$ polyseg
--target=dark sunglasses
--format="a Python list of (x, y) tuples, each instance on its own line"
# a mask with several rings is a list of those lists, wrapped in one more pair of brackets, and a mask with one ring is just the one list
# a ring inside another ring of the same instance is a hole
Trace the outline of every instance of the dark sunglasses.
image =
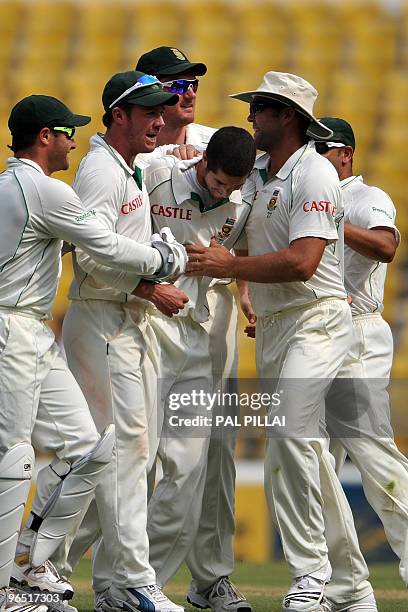
[(169, 92), (181, 95), (187, 92), (190, 86), (195, 94), (197, 92), (199, 84), (199, 80), (197, 79), (188, 80), (184, 79), (180, 79), (166, 82), (162, 82), (164, 89)]
[(71, 139), (74, 137), (76, 129), (75, 127), (55, 127), (51, 128), (54, 132), (61, 133), (65, 134), (67, 138)]
[(273, 108), (276, 110), (281, 110), (282, 106), (288, 106), (276, 101), (266, 102), (262, 102), (254, 101), (250, 103), (250, 114), (252, 115), (263, 112), (265, 109), (269, 108)]

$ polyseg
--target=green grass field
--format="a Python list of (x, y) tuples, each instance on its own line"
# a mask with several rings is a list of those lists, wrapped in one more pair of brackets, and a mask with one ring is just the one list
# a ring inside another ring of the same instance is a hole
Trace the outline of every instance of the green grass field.
[[(260, 565), (245, 563), (238, 563), (232, 578), (235, 584), (242, 590), (253, 605), (256, 612), (281, 612), (280, 604), (290, 580), (284, 563), (271, 563)], [(371, 581), (375, 589), (379, 612), (408, 612), (408, 591), (404, 589), (398, 573), (398, 565), (393, 563), (371, 566)], [(73, 582), (76, 589), (76, 594), (72, 602), (81, 612), (93, 612), (93, 597), (90, 578), (90, 564), (89, 560), (83, 560), (73, 577)], [(189, 582), (189, 576), (187, 570), (182, 568), (177, 575), (168, 585), (165, 593), (178, 603), (185, 606), (188, 612), (192, 612), (196, 609), (185, 603), (185, 596)]]

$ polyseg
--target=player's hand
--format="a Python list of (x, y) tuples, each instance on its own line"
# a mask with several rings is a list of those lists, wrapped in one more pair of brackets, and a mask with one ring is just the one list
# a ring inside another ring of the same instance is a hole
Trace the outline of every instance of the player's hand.
[(217, 278), (228, 278), (231, 274), (231, 267), (235, 257), (224, 247), (218, 244), (213, 236), (209, 247), (204, 247), (200, 245), (192, 244), (185, 245), (188, 255), (188, 262), (186, 270), (188, 276), (207, 276)]
[(351, 294), (348, 293), (347, 296), (347, 301), (348, 305), (351, 305), (353, 301)]
[(189, 144), (184, 145), (180, 145), (172, 150), (171, 154), (180, 160), (190, 160), (194, 158), (202, 155), (202, 152), (193, 145)]
[(256, 321), (256, 315), (253, 309), (249, 296), (248, 285), (248, 281), (238, 280), (236, 282), (239, 292), (239, 296), (241, 309), (246, 318), (251, 325), (255, 325)]
[(246, 337), (253, 338), (253, 340), (256, 336), (256, 323), (252, 324), (247, 325), (244, 329), (244, 333), (248, 336)]
[(174, 315), (179, 313), (189, 301), (189, 299), (185, 293), (172, 284), (166, 284), (150, 283), (142, 280), (133, 292), (134, 295), (150, 301), (155, 305), (157, 309), (165, 315), (171, 318)]

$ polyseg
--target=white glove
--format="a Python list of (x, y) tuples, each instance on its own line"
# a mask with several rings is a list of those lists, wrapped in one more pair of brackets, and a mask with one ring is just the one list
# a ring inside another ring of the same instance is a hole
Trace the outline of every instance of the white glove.
[(165, 227), (160, 230), (160, 233), (154, 233), (151, 237), (151, 246), (159, 251), (162, 258), (162, 266), (150, 279), (155, 279), (165, 281), (172, 281), (177, 279), (185, 270), (188, 259), (187, 253), (183, 245), (177, 242), (169, 227)]

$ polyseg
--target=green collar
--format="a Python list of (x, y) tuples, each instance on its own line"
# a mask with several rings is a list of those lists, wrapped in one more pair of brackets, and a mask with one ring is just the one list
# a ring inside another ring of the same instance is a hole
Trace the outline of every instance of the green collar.
[(262, 179), (264, 185), (268, 180), (268, 172), (266, 168), (260, 168), (259, 171), (259, 173)]
[(142, 176), (142, 172), (140, 168), (136, 166), (135, 165), (135, 169), (133, 175), (132, 175), (139, 189), (142, 190), (143, 182)]
[(190, 198), (194, 201), (198, 203), (199, 207), (201, 213), (204, 213), (210, 210), (212, 210), (229, 202), (229, 198), (225, 198), (215, 202), (214, 204), (206, 208), (205, 208), (204, 204), (200, 195), (194, 192), (192, 192)]

